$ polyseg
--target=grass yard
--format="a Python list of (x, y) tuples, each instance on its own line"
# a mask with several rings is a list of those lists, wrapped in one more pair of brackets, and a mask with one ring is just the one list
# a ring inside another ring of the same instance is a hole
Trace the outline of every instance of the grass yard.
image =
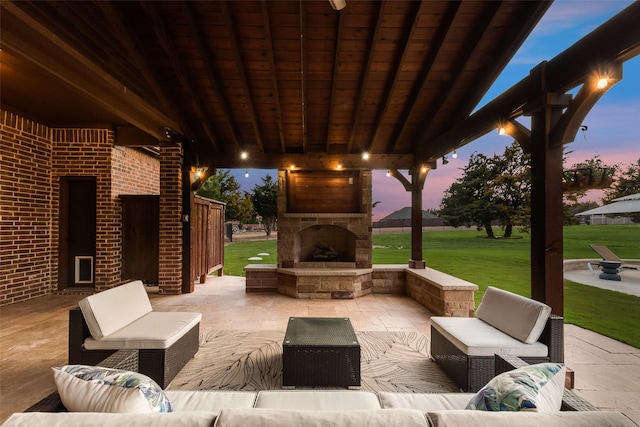
[[(450, 231), (432, 231), (423, 233), (423, 254), (428, 266), (474, 283), (480, 288), (475, 297), (478, 304), (487, 286), (491, 285), (530, 297), (530, 235), (515, 233), (519, 239), (485, 239), (483, 233), (470, 228)], [(565, 321), (599, 333), (640, 348), (640, 297), (633, 296), (564, 280)], [(640, 258), (640, 225), (612, 225), (566, 226), (564, 232), (564, 259), (597, 258), (597, 254), (588, 247), (589, 243), (605, 244), (621, 258)], [(256, 263), (277, 264), (276, 239), (233, 243), (225, 247), (225, 274), (244, 276), (243, 266), (256, 262), (246, 260), (262, 252), (271, 254)], [(410, 246), (411, 238), (409, 233), (399, 234), (373, 234), (373, 264), (407, 264), (411, 254)]]

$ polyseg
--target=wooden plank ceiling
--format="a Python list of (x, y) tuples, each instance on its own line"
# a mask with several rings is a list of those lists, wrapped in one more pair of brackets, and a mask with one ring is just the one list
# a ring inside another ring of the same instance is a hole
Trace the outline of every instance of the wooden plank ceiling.
[(443, 146), (424, 151), (424, 147), (468, 116), (549, 6), (549, 2), (525, 1), (383, 1), (349, 0), (343, 10), (335, 11), (327, 0), (307, 1), (168, 1), (2, 2), (3, 63), (12, 63), (15, 73), (3, 71), (3, 108), (14, 108), (48, 124), (58, 125), (104, 122), (123, 127), (132, 124), (155, 138), (164, 138), (167, 127), (173, 137), (183, 141), (201, 163), (224, 168), (248, 167), (238, 154), (249, 151), (251, 167), (286, 168), (285, 159), (296, 159), (299, 167), (305, 159), (334, 158), (357, 159), (364, 150), (372, 154), (372, 168), (407, 167), (430, 159), (414, 159), (414, 152), (445, 153), (455, 148), (455, 141), (438, 141)]

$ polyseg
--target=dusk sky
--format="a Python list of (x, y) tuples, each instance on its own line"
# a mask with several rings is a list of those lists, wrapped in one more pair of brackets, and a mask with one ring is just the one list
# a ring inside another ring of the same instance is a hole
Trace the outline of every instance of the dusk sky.
[[(608, 165), (617, 164), (625, 168), (640, 159), (640, 56), (627, 61), (623, 66), (623, 79), (612, 87), (598, 102), (582, 123), (588, 128), (586, 132), (579, 131), (574, 141), (566, 146), (566, 151), (573, 151), (567, 158), (566, 167), (598, 155)], [(630, 4), (632, 1), (603, 0), (598, 1), (556, 0), (477, 107), (480, 108), (529, 74), (530, 70), (543, 61), (552, 59)], [(468, 162), (470, 155), (475, 152), (490, 156), (503, 153), (505, 148), (513, 142), (512, 138), (498, 135), (496, 130), (457, 150), (457, 160), (447, 155), (449, 162), (446, 166), (438, 162), (437, 169), (430, 171), (425, 183), (423, 194), (423, 209), (438, 208), (444, 192), (461, 174), (461, 170)], [(395, 178), (387, 178), (385, 170), (375, 170), (373, 177), (373, 201), (380, 201), (372, 213), (375, 221), (389, 214), (410, 204), (410, 195)], [(249, 178), (244, 177), (244, 171), (234, 170), (233, 174), (241, 185), (243, 191), (251, 191), (267, 172), (276, 178), (277, 171), (249, 170)], [(590, 191), (585, 199), (600, 202), (602, 191)], [(525, 117), (521, 123), (528, 125)], [(407, 176), (407, 170), (402, 170), (403, 175)]]

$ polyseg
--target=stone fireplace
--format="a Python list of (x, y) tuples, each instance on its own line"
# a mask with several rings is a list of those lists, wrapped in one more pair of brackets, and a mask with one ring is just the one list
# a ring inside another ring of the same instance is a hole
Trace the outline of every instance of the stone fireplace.
[(371, 171), (302, 171), (296, 172), (281, 170), (279, 174), (278, 209), (278, 289), (280, 293), (303, 298), (352, 298), (370, 293), (372, 258), (372, 214)]

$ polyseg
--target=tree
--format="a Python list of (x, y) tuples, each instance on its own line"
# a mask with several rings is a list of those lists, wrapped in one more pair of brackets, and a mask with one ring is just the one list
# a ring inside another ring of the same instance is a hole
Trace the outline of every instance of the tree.
[[(639, 193), (640, 193), (640, 157), (635, 164), (631, 164), (624, 170), (617, 175), (612, 187), (609, 189), (605, 190), (605, 197), (602, 201), (606, 204), (617, 198)], [(634, 223), (640, 223), (640, 213), (630, 214)]]
[(530, 162), (530, 155), (523, 152), (520, 146), (515, 141), (512, 145), (506, 148), (502, 157), (494, 156), (492, 160), (494, 169), (495, 177), (488, 187), (487, 194), (494, 202), (498, 209), (498, 216), (504, 226), (504, 232), (503, 237), (511, 237), (513, 226), (518, 226), (521, 231), (528, 230), (530, 219), (530, 206), (531, 184), (530, 173), (531, 169)]
[(497, 215), (497, 207), (486, 196), (486, 187), (493, 178), (494, 173), (489, 164), (488, 158), (482, 154), (473, 153), (470, 157), (469, 162), (463, 169), (463, 175), (459, 178), (446, 190), (440, 206), (440, 215), (453, 227), (477, 225), (479, 229), (484, 228), (488, 237), (493, 238), (492, 219)]
[(489, 238), (495, 237), (492, 224), (493, 220), (500, 220), (504, 226), (504, 237), (511, 237), (513, 227), (518, 226), (525, 231), (529, 225), (530, 207), (530, 156), (523, 153), (519, 145), (515, 142), (507, 148), (502, 156), (496, 155), (492, 157), (474, 153), (470, 158), (468, 165), (463, 169), (463, 176), (456, 180), (449, 189), (445, 191), (445, 196), (442, 201), (440, 214), (454, 227), (475, 225), (485, 230)]
[(614, 199), (625, 196), (640, 193), (640, 157), (635, 164), (630, 164), (626, 170), (622, 170), (617, 176), (611, 188), (605, 190), (605, 198), (602, 199), (603, 203), (609, 203)]
[(236, 180), (229, 170), (217, 170), (215, 174), (209, 177), (203, 184), (196, 194), (200, 196), (220, 201), (226, 203), (225, 216), (227, 221), (238, 221), (243, 224), (251, 221), (254, 209), (251, 201), (251, 197), (246, 194), (243, 195), (240, 189), (240, 185)]
[(268, 239), (277, 222), (277, 197), (278, 189), (277, 182), (274, 182), (270, 174), (266, 174), (266, 176), (262, 178), (262, 185), (255, 184), (251, 197), (256, 213), (262, 217), (262, 221), (265, 226), (265, 231)]

